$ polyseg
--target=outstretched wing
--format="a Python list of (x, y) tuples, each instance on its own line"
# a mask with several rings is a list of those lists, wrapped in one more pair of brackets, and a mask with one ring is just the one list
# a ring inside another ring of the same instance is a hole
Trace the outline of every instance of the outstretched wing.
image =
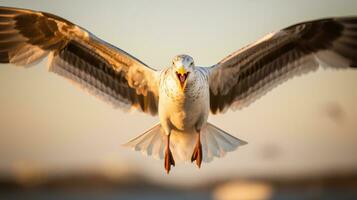
[(241, 108), (248, 105), (253, 101), (264, 94), (278, 84), (296, 75), (315, 70), (319, 67), (320, 61), (325, 66), (335, 68), (340, 68), (357, 67), (357, 17), (350, 17), (348, 18), (332, 18), (306, 22), (294, 25), (277, 32), (269, 34), (257, 42), (247, 46), (230, 55), (215, 65), (208, 69), (209, 73), (210, 89), (210, 108), (212, 113), (218, 113), (223, 111), (230, 107), (235, 108)]
[(134, 107), (144, 112), (152, 114), (156, 114), (158, 109), (158, 89), (157, 72), (124, 51), (101, 40), (82, 28), (66, 20), (54, 15), (47, 13), (15, 8), (0, 7), (0, 63), (11, 63), (22, 66), (28, 66), (38, 62), (48, 55), (50, 56), (49, 71), (54, 72), (78, 84), (88, 91), (112, 103), (116, 106), (126, 109)]

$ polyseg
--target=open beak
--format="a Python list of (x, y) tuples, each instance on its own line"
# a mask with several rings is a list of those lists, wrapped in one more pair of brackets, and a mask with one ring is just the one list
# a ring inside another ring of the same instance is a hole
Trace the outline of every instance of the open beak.
[(189, 74), (189, 72), (185, 72), (187, 71), (183, 68), (185, 67), (180, 67), (182, 68), (178, 68), (180, 69), (176, 71), (176, 74), (180, 83), (181, 89), (183, 92), (186, 86), (186, 81)]

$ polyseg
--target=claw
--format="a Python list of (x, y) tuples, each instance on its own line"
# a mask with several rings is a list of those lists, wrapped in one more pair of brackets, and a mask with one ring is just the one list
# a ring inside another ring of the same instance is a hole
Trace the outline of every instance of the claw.
[(174, 166), (175, 166), (175, 161), (174, 161), (172, 153), (169, 146), (170, 144), (170, 135), (168, 135), (167, 138), (167, 145), (166, 149), (165, 154), (164, 166), (167, 173), (168, 175), (171, 169), (171, 165)]
[(196, 165), (200, 168), (201, 167), (202, 159), (202, 146), (200, 140), (200, 133), (198, 133), (198, 137), (196, 145), (193, 153), (191, 158), (191, 162), (196, 161)]
[(168, 148), (167, 147), (165, 154), (165, 164), (164, 162), (165, 169), (167, 173), (168, 174), (169, 174), (171, 167), (172, 166), (170, 165), (175, 166), (175, 162), (172, 155), (171, 150)]

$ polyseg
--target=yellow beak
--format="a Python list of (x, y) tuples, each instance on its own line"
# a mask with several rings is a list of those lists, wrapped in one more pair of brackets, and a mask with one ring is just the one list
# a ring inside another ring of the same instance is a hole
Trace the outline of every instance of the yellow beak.
[[(181, 76), (185, 76), (186, 72), (187, 73), (184, 67), (182, 66), (175, 72)], [(186, 80), (183, 82), (182, 83), (180, 79), (179, 82), (180, 80), (180, 87), (182, 92), (184, 92), (186, 85)]]
[(182, 77), (186, 72), (186, 71), (184, 67), (182, 66), (178, 69), (177, 73), (179, 73)]

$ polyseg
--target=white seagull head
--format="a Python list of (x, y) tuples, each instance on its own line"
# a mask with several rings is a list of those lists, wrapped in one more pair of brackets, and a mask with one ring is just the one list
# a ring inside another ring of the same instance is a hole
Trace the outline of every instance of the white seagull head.
[(176, 76), (182, 90), (183, 92), (185, 88), (190, 74), (191, 73), (194, 71), (194, 61), (192, 57), (187, 55), (183, 55), (185, 54), (181, 55), (178, 55), (173, 58), (172, 65), (173, 68)]

